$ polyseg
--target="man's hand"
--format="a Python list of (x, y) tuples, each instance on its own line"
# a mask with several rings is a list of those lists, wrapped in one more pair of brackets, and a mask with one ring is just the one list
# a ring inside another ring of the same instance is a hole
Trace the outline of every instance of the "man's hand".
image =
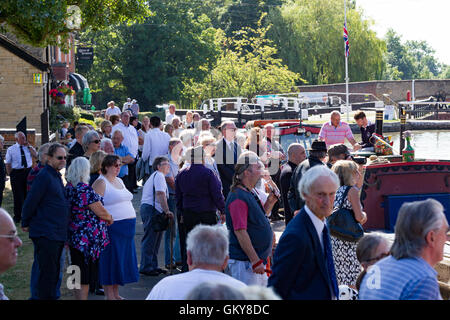
[(29, 227), (22, 227), (22, 231), (25, 232), (29, 232)]
[(355, 144), (354, 146), (353, 144), (353, 150), (356, 151), (361, 149), (363, 147), (359, 144)]

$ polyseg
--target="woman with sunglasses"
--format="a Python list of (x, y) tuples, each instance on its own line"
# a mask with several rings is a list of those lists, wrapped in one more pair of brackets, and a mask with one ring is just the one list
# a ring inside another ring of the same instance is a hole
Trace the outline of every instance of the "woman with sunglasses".
[(85, 152), (83, 156), (89, 160), (89, 159), (92, 154), (97, 151), (100, 150), (100, 144), (101, 140), (98, 134), (95, 130), (90, 130), (83, 136), (82, 143), (83, 148)]
[[(354, 161), (348, 160), (339, 160), (333, 165), (331, 169), (339, 178), (341, 185), (336, 192), (334, 204), (334, 208), (340, 207), (341, 203), (343, 208), (353, 211), (354, 217), (362, 226), (367, 220), (366, 214), (362, 209), (359, 194), (359, 189), (357, 185), (360, 180), (360, 171), (358, 166)], [(356, 256), (356, 250), (357, 242), (351, 242), (331, 235), (332, 249), (336, 272), (337, 281), (339, 285), (347, 285), (355, 289), (357, 278), (360, 272), (361, 267)]]
[(93, 183), (93, 188), (103, 199), (105, 208), (112, 216), (115, 222), (110, 226), (108, 226), (108, 232), (110, 239), (110, 243), (100, 255), (99, 266), (99, 280), (105, 291), (105, 296), (107, 300), (120, 300), (124, 299), (119, 295), (119, 285), (123, 286), (128, 283), (138, 282), (139, 278), (136, 250), (134, 241), (136, 221), (136, 213), (132, 204), (133, 194), (127, 190), (123, 182), (118, 176), (122, 164), (118, 155), (106, 155), (102, 163), (101, 170), (101, 174), (97, 180)]

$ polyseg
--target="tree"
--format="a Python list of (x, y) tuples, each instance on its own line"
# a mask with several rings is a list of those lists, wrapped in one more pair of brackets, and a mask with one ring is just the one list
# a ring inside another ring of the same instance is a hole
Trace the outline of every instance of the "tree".
[[(288, 0), (279, 8), (274, 7), (269, 12), (267, 23), (274, 24), (268, 35), (279, 48), (279, 55), (291, 70), (300, 74), (311, 84), (321, 84), (341, 82), (345, 82), (345, 63), (343, 33), (344, 15), (343, 1), (339, 0)], [(372, 20), (362, 20), (362, 12), (355, 8), (354, 2), (349, 2), (347, 13), (347, 24), (349, 35), (350, 48), (349, 65), (349, 78), (353, 81), (359, 81), (377, 79), (381, 78), (384, 67), (383, 54), (386, 50), (384, 42), (376, 37), (375, 32), (370, 29)]]
[(0, 24), (6, 23), (3, 28), (13, 33), (20, 38), (23, 42), (36, 47), (45, 47), (48, 45), (57, 45), (63, 49), (67, 49), (67, 43), (68, 35), (71, 30), (66, 26), (66, 20), (73, 14), (67, 10), (70, 5), (77, 5), (81, 10), (81, 16), (82, 20), (81, 31), (89, 27), (96, 29), (102, 29), (106, 27), (120, 23), (129, 23), (137, 21), (141, 21), (151, 13), (145, 0), (124, 0), (120, 1), (112, 0), (51, 0), (41, 1), (19, 0), (2, 0), (0, 3)]
[(189, 98), (198, 103), (206, 99), (225, 96), (232, 97), (242, 96), (250, 98), (257, 94), (276, 92), (290, 92), (296, 81), (302, 80), (298, 74), (288, 70), (287, 66), (283, 65), (281, 59), (276, 58), (277, 50), (273, 45), (271, 41), (265, 37), (267, 30), (271, 27), (262, 27), (260, 23), (258, 29), (255, 30), (247, 27), (237, 32), (234, 37), (226, 37), (223, 31), (218, 33), (217, 41), (223, 45), (223, 50), (214, 69), (205, 78), (203, 82), (188, 81), (185, 85), (184, 96)]

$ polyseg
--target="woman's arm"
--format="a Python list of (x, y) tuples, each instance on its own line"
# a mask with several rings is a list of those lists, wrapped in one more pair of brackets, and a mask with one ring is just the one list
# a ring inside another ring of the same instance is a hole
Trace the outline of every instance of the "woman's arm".
[(365, 212), (362, 211), (362, 209), (360, 201), (358, 191), (354, 188), (352, 186), (348, 193), (348, 199), (350, 202), (352, 206), (355, 217), (356, 220), (362, 224), (363, 224), (367, 221), (367, 217)]
[(175, 217), (174, 216), (172, 212), (169, 209), (165, 192), (157, 191), (156, 192), (156, 200), (160, 203), (164, 213), (171, 218)]
[(105, 192), (106, 186), (105, 182), (101, 179), (97, 179), (93, 184), (92, 187), (94, 191), (98, 194), (103, 197)]
[(108, 212), (101, 203), (102, 202), (98, 201), (88, 205), (88, 208), (96, 215), (101, 219), (104, 220), (110, 225), (113, 223), (113, 219), (111, 214), (108, 213)]

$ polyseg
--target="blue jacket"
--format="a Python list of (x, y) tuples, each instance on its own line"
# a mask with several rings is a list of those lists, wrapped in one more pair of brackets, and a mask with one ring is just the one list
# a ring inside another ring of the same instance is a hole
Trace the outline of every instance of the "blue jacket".
[(272, 274), (267, 283), (285, 300), (331, 300), (331, 282), (328, 275), (325, 258), (316, 230), (312, 222), (303, 207), (300, 212), (290, 221), (280, 239), (274, 254)]
[(70, 204), (65, 195), (65, 191), (61, 176), (53, 167), (46, 165), (37, 175), (27, 196), (22, 209), (22, 227), (29, 227), (29, 238), (35, 238), (42, 237), (56, 241), (66, 241), (69, 221), (70, 217)]

